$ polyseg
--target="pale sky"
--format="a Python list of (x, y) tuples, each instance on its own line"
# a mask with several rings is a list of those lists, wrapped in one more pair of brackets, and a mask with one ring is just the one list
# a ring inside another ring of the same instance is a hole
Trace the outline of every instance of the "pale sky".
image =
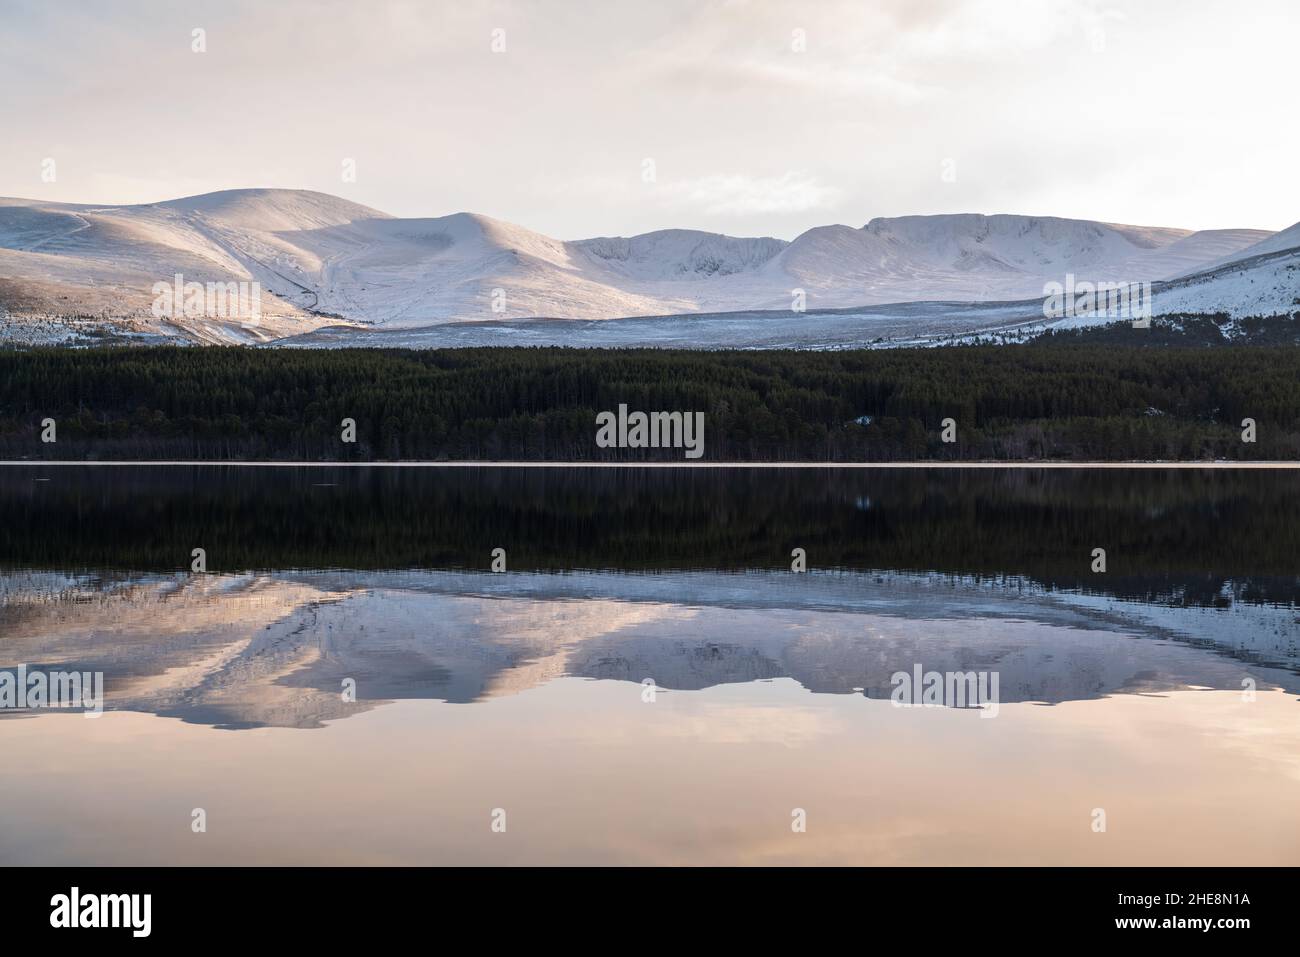
[[(875, 216), (963, 212), (1037, 214), (1188, 228), (1285, 228), (1300, 219), (1296, 60), (1298, 0), (747, 0), (499, 0), (402, 2), (305, 0), (120, 2), (0, 1), (0, 196), (101, 203), (149, 202), (224, 188), (267, 186), (317, 189), (406, 217), (479, 212), (565, 239), (682, 227), (788, 239), (813, 226), (836, 222), (858, 227)], [(193, 52), (195, 29), (204, 31), (205, 52)], [(344, 160), (355, 161), (355, 182), (344, 181)]]

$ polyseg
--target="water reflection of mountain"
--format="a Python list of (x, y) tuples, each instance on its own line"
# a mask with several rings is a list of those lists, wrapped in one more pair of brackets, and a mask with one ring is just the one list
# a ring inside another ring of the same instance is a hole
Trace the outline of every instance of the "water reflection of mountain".
[[(912, 573), (684, 573), (660, 575), (330, 571), (198, 576), (76, 576), (31, 572), (0, 577), (0, 669), (25, 664), (105, 672), (110, 709), (136, 710), (224, 727), (315, 727), (398, 698), (477, 702), (528, 690), (562, 676), (640, 682), (648, 677), (669, 691), (789, 676), (814, 693), (864, 693), (888, 698), (892, 673), (920, 664), (929, 671), (998, 670), (1003, 703), (1063, 701), (1195, 687), (1239, 690), (1248, 676), (1264, 687), (1300, 693), (1300, 620), (1294, 607), (1243, 602), (1249, 587), (1226, 582), (1219, 606), (1134, 601), (1056, 590), (1014, 576), (995, 579)], [(358, 702), (344, 702), (340, 689), (349, 677), (356, 682)]]

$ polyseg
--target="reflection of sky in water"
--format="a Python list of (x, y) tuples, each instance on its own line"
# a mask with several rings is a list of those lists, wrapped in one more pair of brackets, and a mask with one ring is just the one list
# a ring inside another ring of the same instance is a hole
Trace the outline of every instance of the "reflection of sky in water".
[[(1005, 704), (995, 721), (954, 709), (900, 709), (855, 695), (815, 695), (787, 678), (660, 694), (648, 705), (635, 684), (563, 678), (469, 708), (433, 701), (403, 701), (331, 724), (323, 734), (271, 728), (232, 733), (141, 714), (113, 713), (92, 721), (66, 714), (0, 724), (5, 753), (0, 860), (10, 863), (869, 863), (1295, 864), (1300, 852), (1294, 809), (1300, 799), (1300, 729), (1294, 698), (1270, 691), (1247, 704), (1238, 693), (1191, 691), (1157, 697), (1126, 695), (1053, 707)], [(190, 833), (190, 810), (207, 811), (208, 833)], [(1092, 808), (1106, 808), (1107, 833), (1090, 831)], [(790, 832), (793, 808), (807, 811), (808, 833)], [(507, 811), (507, 833), (489, 831), (494, 807)]]
[[(0, 719), (0, 863), (457, 862), (1296, 863), (1300, 841), (1292, 810), (1300, 793), (1296, 609), (1231, 601), (1224, 607), (1169, 607), (1045, 589), (1019, 579), (992, 582), (912, 574), (529, 574), (302, 572), (236, 576), (80, 578), (33, 572), (5, 576), (0, 584), (0, 668), (24, 663), (106, 673), (109, 713), (96, 720), (49, 713)], [(889, 676), (919, 664), (929, 671), (997, 670), (1002, 705), (995, 721), (968, 710), (891, 708)], [(190, 834), (191, 808), (208, 811), (209, 834)], [(508, 834), (491, 834), (487, 814), (506, 807)], [(790, 833), (790, 810), (808, 810), (808, 834)], [(1108, 833), (1091, 833), (1092, 808), (1107, 808)], [(343, 678), (356, 680), (358, 702), (341, 700)], [(641, 700), (645, 678), (661, 687), (653, 704)], [(1243, 678), (1259, 685), (1257, 701), (1243, 701)]]

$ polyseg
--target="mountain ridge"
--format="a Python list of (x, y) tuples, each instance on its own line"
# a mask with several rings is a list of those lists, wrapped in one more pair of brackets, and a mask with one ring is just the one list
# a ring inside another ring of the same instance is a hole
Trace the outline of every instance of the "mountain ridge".
[(384, 329), (423, 328), (445, 322), (550, 318), (590, 320), (743, 310), (830, 309), (921, 301), (983, 302), (1022, 300), (1041, 295), (1044, 284), (1072, 274), (1079, 280), (1126, 282), (1171, 280), (1237, 260), (1254, 248), (1265, 253), (1300, 245), (1300, 224), (1279, 233), (1248, 229), (1202, 230), (1137, 226), (1045, 216), (969, 213), (872, 218), (859, 228), (836, 223), (810, 228), (791, 241), (681, 229), (565, 241), (483, 214), (464, 212), (435, 217), (398, 217), (330, 194), (307, 190), (259, 188), (220, 191), (143, 205), (68, 204), (0, 197), (0, 308), (12, 315), (77, 315), (119, 320), (132, 329), (187, 329), (194, 324), (180, 316), (160, 323), (153, 313), (153, 286), (178, 274), (197, 282), (257, 282), (262, 290), (261, 317), (251, 334), (241, 315), (198, 324), (216, 339), (274, 339), (338, 322)]

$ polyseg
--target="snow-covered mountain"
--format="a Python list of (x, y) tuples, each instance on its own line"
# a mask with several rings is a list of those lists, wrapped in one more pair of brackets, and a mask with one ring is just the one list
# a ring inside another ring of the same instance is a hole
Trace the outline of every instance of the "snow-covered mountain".
[(724, 277), (755, 270), (779, 254), (789, 243), (773, 238), (736, 238), (696, 230), (669, 229), (628, 237), (605, 237), (580, 241), (574, 245), (630, 280), (657, 281)]
[(1260, 243), (1251, 246), (1219, 265), (1176, 279), (1157, 288), (1153, 298), (1153, 311), (1158, 315), (1185, 313), (1225, 313), (1235, 318), (1300, 313), (1300, 223)]
[(1202, 271), (1229, 262), (1246, 260), (1300, 248), (1300, 221), (1251, 245), (1226, 252), (1207, 266), (1201, 266)]
[[(392, 330), (423, 328), (449, 322), (546, 318), (589, 320), (747, 310), (789, 310), (798, 298), (808, 310), (918, 301), (981, 302), (1032, 299), (1070, 272), (1079, 280), (1120, 282), (1170, 279), (1300, 245), (1300, 224), (1279, 234), (1250, 229), (1201, 231), (1117, 225), (1049, 217), (968, 214), (874, 219), (861, 228), (833, 224), (808, 230), (791, 242), (672, 229), (635, 236), (563, 241), (481, 215), (462, 213), (434, 218), (398, 218), (327, 194), (297, 190), (254, 189), (225, 191), (148, 205), (103, 207), (0, 198), (0, 312), (10, 313), (9, 325), (30, 316), (98, 316), (135, 331), (176, 333), (205, 341), (274, 339), (340, 323)], [(261, 318), (252, 326), (240, 317), (155, 317), (155, 285), (179, 275), (192, 282), (257, 282), (261, 290)], [(1217, 273), (1187, 286), (1187, 302), (1231, 307), (1242, 284)], [(1281, 293), (1250, 297), (1252, 307), (1291, 302), (1294, 272), (1280, 274)]]

